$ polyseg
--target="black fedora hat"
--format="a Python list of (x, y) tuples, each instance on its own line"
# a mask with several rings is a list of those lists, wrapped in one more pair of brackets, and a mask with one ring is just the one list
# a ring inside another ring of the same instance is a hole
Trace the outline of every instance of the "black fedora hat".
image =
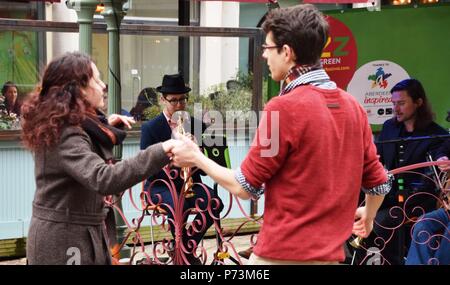
[(162, 86), (157, 87), (156, 90), (161, 93), (166, 94), (183, 94), (187, 93), (191, 91), (191, 88), (187, 87), (181, 74), (175, 74), (171, 75), (164, 75), (162, 83)]

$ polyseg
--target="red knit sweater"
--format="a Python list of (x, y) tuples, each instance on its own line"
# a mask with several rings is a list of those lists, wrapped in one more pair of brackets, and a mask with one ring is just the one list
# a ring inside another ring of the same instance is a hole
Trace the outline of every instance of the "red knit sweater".
[[(359, 194), (361, 186), (368, 188), (384, 183), (388, 180), (383, 167), (379, 162), (365, 111), (351, 95), (340, 89), (326, 90), (309, 85), (298, 87), (285, 95), (272, 99), (265, 108), (267, 116), (263, 116), (253, 145), (241, 166), (242, 173), (253, 188), (265, 183), (265, 199), (264, 220), (254, 251), (258, 256), (274, 259), (304, 261), (312, 260), (327, 261), (339, 261), (344, 259), (343, 244), (350, 236)], [(279, 128), (279, 140), (275, 140), (268, 147), (266, 142), (258, 140), (258, 135), (267, 133), (269, 138), (275, 137), (275, 130)], [(274, 147), (274, 142), (279, 144), (278, 154), (272, 157), (263, 157), (260, 153)], [(279, 126), (272, 129), (271, 112), (279, 113)]]

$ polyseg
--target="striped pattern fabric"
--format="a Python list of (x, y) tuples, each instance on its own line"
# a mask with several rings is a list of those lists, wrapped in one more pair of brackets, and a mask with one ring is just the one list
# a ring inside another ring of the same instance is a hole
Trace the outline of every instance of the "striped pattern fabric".
[(291, 91), (297, 87), (303, 85), (311, 84), (312, 85), (322, 89), (327, 89), (329, 90), (338, 88), (335, 82), (331, 81), (328, 75), (323, 68), (319, 68), (321, 69), (312, 70), (306, 73), (302, 74), (295, 79), (289, 82), (286, 86), (280, 93), (279, 96), (281, 96)]
[(389, 193), (392, 188), (392, 184), (394, 180), (394, 175), (390, 174), (387, 174), (388, 178), (388, 179), (385, 183), (381, 184), (369, 189), (362, 187), (362, 191), (366, 194), (375, 196), (385, 195)]
[(245, 191), (247, 192), (256, 198), (259, 198), (264, 192), (264, 186), (263, 184), (260, 188), (256, 188), (250, 185), (247, 181), (240, 168), (240, 167), (235, 170), (235, 178)]

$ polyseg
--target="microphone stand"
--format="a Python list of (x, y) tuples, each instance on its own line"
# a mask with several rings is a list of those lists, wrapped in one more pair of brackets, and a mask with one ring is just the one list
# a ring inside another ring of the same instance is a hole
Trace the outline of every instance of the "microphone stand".
[(436, 135), (426, 136), (408, 137), (395, 139), (379, 141), (375, 141), (375, 144), (382, 144), (395, 143), (406, 142), (415, 141), (430, 140), (443, 139), (450, 138), (450, 134), (446, 134), (448, 135)]

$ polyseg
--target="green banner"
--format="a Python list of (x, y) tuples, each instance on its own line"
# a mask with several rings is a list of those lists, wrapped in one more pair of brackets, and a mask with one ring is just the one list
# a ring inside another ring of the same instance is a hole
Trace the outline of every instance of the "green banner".
[[(450, 106), (450, 62), (447, 56), (450, 46), (450, 4), (444, 3), (439, 5), (411, 7), (382, 7), (381, 11), (369, 11), (365, 8), (340, 11), (325, 12), (338, 19), (350, 28), (356, 41), (358, 57), (357, 68), (372, 61), (387, 60), (398, 64), (412, 77), (422, 82), (436, 114), (436, 122), (449, 129), (450, 125), (445, 119)], [(380, 125), (374, 125), (376, 130)]]

